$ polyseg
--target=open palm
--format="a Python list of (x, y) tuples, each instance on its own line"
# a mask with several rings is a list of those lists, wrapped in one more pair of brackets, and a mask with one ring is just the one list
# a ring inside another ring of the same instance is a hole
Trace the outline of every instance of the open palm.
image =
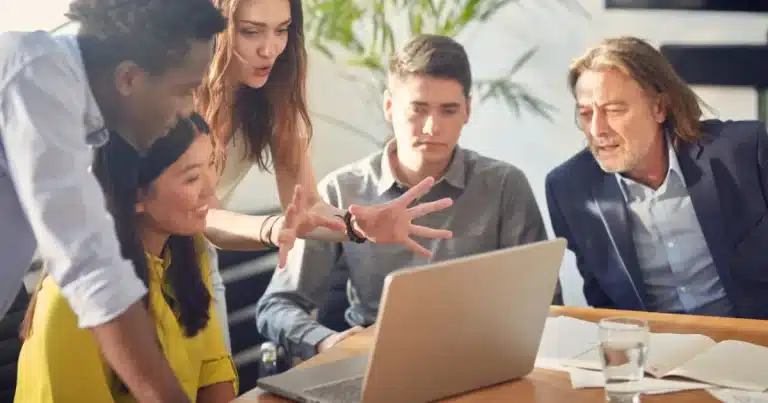
[(373, 242), (379, 243), (402, 244), (409, 249), (414, 252), (427, 257), (431, 256), (431, 252), (412, 239), (412, 235), (429, 238), (452, 238), (452, 231), (436, 229), (414, 224), (412, 220), (430, 213), (444, 209), (452, 205), (452, 201), (449, 197), (432, 202), (419, 204), (413, 207), (409, 207), (411, 203), (427, 193), (434, 183), (435, 179), (430, 177), (425, 179), (396, 199), (383, 204), (368, 206), (353, 205), (348, 208), (355, 221), (357, 233)]

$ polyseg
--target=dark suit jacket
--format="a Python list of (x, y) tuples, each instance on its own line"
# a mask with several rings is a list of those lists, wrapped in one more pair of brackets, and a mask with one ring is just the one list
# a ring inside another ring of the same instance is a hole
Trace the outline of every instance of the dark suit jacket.
[[(764, 123), (756, 121), (727, 121), (711, 120), (701, 122), (702, 139), (698, 142), (682, 144), (676, 152), (697, 217), (721, 280), (738, 317), (768, 319), (768, 205), (766, 197), (768, 190), (768, 136)], [(584, 280), (584, 294), (590, 306), (632, 310), (647, 310), (647, 296), (634, 245), (626, 205), (616, 177), (604, 172), (586, 148), (549, 173), (546, 179), (546, 195), (551, 220), (555, 234), (568, 240), (570, 250), (575, 253), (579, 270)]]

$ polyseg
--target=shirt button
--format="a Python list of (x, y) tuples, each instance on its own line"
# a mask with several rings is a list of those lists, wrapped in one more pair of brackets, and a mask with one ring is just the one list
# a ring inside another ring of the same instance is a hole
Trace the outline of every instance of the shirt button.
[(684, 293), (687, 292), (687, 287), (683, 286), (679, 288), (680, 291)]
[(674, 242), (671, 242), (671, 241), (667, 243), (667, 245), (669, 248), (673, 248), (675, 246)]

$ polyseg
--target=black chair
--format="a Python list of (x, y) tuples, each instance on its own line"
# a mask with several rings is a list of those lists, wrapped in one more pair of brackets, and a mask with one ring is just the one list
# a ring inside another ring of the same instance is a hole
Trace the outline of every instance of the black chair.
[(219, 251), (219, 265), (226, 288), (226, 297), (229, 323), (228, 323), (233, 356), (240, 378), (240, 392), (244, 393), (255, 387), (258, 378), (259, 358), (259, 345), (267, 340), (259, 334), (255, 320), (255, 308), (256, 304), (268, 286), (275, 268), (278, 263), (277, 253), (273, 250), (248, 252)]
[(24, 317), (30, 298), (25, 288), (21, 288), (8, 312), (0, 321), (0, 402), (12, 402), (14, 398), (17, 375), (17, 364), (22, 342), (19, 338), (19, 329)]

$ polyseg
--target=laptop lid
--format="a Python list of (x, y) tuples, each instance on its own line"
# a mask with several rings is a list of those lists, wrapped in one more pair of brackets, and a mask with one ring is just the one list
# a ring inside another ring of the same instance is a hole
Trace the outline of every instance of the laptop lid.
[(376, 340), (365, 377), (362, 402), (367, 403), (403, 403), (432, 401), (522, 377), (532, 371), (544, 325), (555, 290), (567, 242), (559, 238), (398, 271), (387, 276), (377, 319)]

